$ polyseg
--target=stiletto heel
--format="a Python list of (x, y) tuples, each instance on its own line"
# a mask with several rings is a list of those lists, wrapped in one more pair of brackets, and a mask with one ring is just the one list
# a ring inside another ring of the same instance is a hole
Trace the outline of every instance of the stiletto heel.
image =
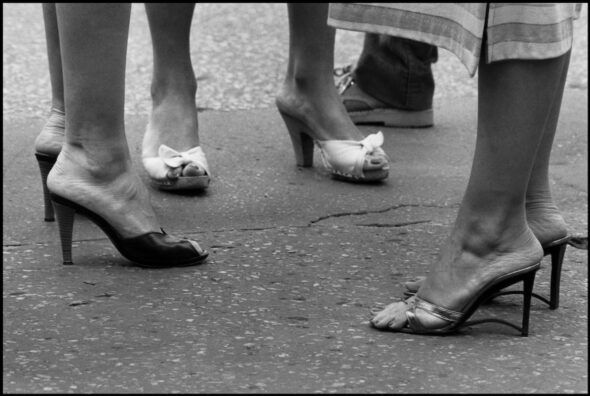
[[(431, 303), (417, 296), (412, 302), (410, 308), (406, 313), (407, 321), (406, 326), (398, 331), (416, 334), (447, 334), (455, 332), (464, 327), (491, 322), (503, 324), (511, 327), (519, 331), (522, 336), (528, 336), (531, 301), (533, 286), (536, 273), (540, 266), (540, 262), (534, 265), (499, 277), (484, 286), (464, 308), (458, 311), (454, 311)], [(488, 300), (491, 296), (495, 295), (498, 290), (514, 284), (523, 281), (523, 308), (522, 325), (518, 326), (510, 322), (501, 319), (493, 318), (487, 318), (470, 321), (466, 321), (477, 309), (481, 304)], [(435, 316), (451, 323), (438, 329), (429, 329), (422, 324), (416, 315), (416, 309), (420, 309), (431, 315)]]
[(55, 209), (60, 237), (62, 251), (63, 263), (65, 265), (73, 265), (72, 256), (72, 243), (73, 229), (75, 214), (75, 210), (69, 207), (56, 202), (54, 202)]
[(532, 273), (525, 275), (523, 282), (523, 315), (521, 335), (524, 336), (528, 336), (529, 328), (530, 311), (535, 277), (537, 271), (533, 271)]
[(306, 126), (298, 120), (280, 111), (280, 113), (285, 123), (292, 142), (296, 160), (297, 166), (308, 167), (313, 166), (313, 153), (314, 143), (312, 138), (308, 135)]
[(51, 222), (55, 220), (54, 211), (47, 187), (47, 176), (56, 161), (55, 157), (39, 153), (35, 153), (40, 171), (41, 175), (43, 192), (44, 202), (44, 221)]
[(141, 266), (153, 268), (164, 268), (178, 266), (187, 266), (199, 264), (207, 258), (208, 252), (204, 250), (195, 242), (191, 240), (176, 238), (167, 234), (162, 229), (162, 232), (150, 232), (134, 237), (122, 237), (110, 223), (98, 214), (72, 201), (50, 192), (51, 199), (55, 207), (59, 226), (64, 264), (72, 264), (71, 246), (72, 242), (72, 233), (75, 213), (82, 214), (101, 228), (109, 238), (119, 252), (127, 259)]
[(550, 247), (545, 250), (551, 255), (551, 272), (550, 293), (549, 308), (553, 310), (557, 309), (559, 305), (559, 301), (560, 285), (562, 265), (567, 243), (562, 243), (562, 244)]

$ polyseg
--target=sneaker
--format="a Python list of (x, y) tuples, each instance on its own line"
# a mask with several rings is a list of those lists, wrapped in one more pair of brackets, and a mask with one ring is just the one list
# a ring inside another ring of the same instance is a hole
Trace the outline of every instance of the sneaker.
[(349, 114), (352, 121), (356, 124), (377, 124), (388, 127), (421, 128), (433, 126), (433, 108), (424, 110), (404, 110), (391, 107), (366, 93), (355, 82), (352, 76), (352, 65), (348, 65), (334, 70), (334, 75), (339, 78), (336, 84), (338, 90), (342, 98), (343, 103)]

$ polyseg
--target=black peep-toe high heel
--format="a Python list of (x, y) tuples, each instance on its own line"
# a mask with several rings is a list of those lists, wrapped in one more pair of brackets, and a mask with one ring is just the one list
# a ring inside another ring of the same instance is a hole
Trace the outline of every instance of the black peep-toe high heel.
[(140, 266), (154, 268), (161, 268), (196, 265), (204, 261), (208, 257), (208, 252), (204, 250), (195, 242), (191, 240), (177, 238), (162, 232), (152, 232), (129, 238), (122, 237), (107, 220), (90, 210), (56, 194), (50, 192), (50, 196), (54, 206), (57, 219), (61, 242), (63, 258), (63, 264), (72, 264), (72, 238), (75, 213), (82, 214), (101, 228), (106, 234), (120, 253), (126, 258)]

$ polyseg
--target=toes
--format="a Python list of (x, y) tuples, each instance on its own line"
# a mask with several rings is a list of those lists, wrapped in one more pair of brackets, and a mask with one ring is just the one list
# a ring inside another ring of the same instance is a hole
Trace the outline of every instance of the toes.
[(380, 312), (375, 315), (370, 321), (373, 326), (380, 329), (390, 329), (394, 330), (402, 328), (406, 323), (406, 316), (405, 314), (409, 307), (407, 303), (403, 301), (399, 301), (391, 304), (387, 306)]
[(179, 178), (182, 172), (182, 168), (180, 167), (176, 167), (178, 168), (171, 168), (167, 171), (166, 176), (168, 179), (175, 180)]
[(189, 165), (173, 168), (169, 168), (166, 174), (166, 177), (171, 180), (175, 180), (182, 176), (183, 177), (190, 177), (201, 176), (206, 175), (206, 171), (197, 165), (193, 164), (187, 164)]
[(206, 174), (205, 170), (194, 164), (187, 164), (182, 171), (182, 176), (187, 177), (189, 177), (202, 176)]
[(199, 254), (203, 254), (205, 252), (203, 248), (195, 241), (189, 239), (188, 241), (193, 247), (197, 252)]
[(365, 157), (364, 168), (366, 170), (372, 170), (389, 169), (389, 162), (387, 156), (381, 153), (372, 153), (374, 154), (369, 154)]

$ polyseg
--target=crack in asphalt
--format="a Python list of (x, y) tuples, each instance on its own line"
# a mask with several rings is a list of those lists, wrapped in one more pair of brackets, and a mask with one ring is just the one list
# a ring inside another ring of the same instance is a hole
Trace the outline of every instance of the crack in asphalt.
[[(364, 210), (352, 212), (344, 212), (325, 215), (309, 221), (306, 225), (299, 226), (295, 225), (288, 226), (295, 228), (306, 228), (331, 218), (351, 216), (358, 216), (382, 213), (407, 207), (443, 208), (444, 209), (451, 208), (459, 204), (448, 205), (422, 204), (400, 204), (381, 209), (371, 210)], [(270, 226), (268, 227), (256, 227), (212, 230), (204, 231), (179, 231), (175, 234), (182, 235), (197, 235), (209, 232), (216, 233), (221, 232), (244, 231), (264, 231), (277, 229), (277, 226)], [(354, 224), (355, 226), (366, 227), (401, 227), (416, 224), (427, 223), (432, 220), (419, 220), (396, 223), (384, 223)], [(47, 245), (51, 242), (35, 242), (33, 243), (13, 243), (3, 244), (3, 248), (27, 247), (33, 245)], [(72, 241), (73, 243), (88, 242), (95, 242), (109, 240), (108, 236), (103, 238), (98, 238), (76, 239)]]
[(355, 224), (356, 226), (367, 227), (380, 227), (389, 228), (402, 227), (404, 226), (417, 224), (428, 223), (432, 221), (433, 220), (420, 220), (418, 221), (413, 221), (397, 223), (376, 223), (358, 224), (360, 223)]
[[(362, 215), (384, 213), (389, 211), (407, 207), (418, 207), (441, 208), (449, 208), (453, 206), (434, 205), (414, 204), (400, 204), (398, 205), (394, 205), (386, 208), (375, 210), (365, 210), (353, 212), (345, 212), (333, 214), (322, 216), (316, 219), (309, 222), (308, 226), (332, 218), (342, 217), (349, 216), (358, 216)], [(362, 226), (364, 225), (356, 224)]]

